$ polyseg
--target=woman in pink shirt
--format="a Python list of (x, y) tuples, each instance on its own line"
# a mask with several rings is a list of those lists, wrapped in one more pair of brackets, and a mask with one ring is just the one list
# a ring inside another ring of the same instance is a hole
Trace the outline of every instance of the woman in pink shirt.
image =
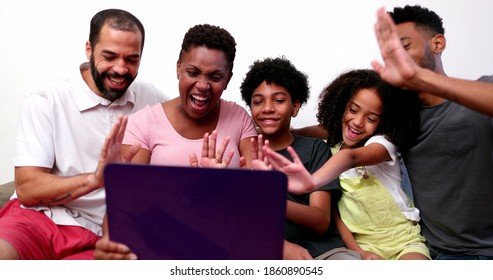
[[(221, 97), (231, 78), (236, 49), (236, 42), (229, 32), (217, 26), (202, 24), (190, 28), (184, 37), (176, 68), (180, 96), (166, 102), (148, 106), (129, 117), (121, 148), (121, 155), (134, 155), (129, 162), (133, 163), (188, 166), (192, 163), (198, 164), (197, 155), (202, 156), (202, 163), (210, 163), (214, 166), (237, 168), (243, 165), (250, 166), (251, 156), (250, 139), (257, 135), (253, 121), (245, 109), (233, 102), (225, 101)], [(133, 259), (138, 258), (125, 245), (110, 241), (106, 223), (104, 223), (103, 237), (96, 245), (95, 259)], [(119, 135), (111, 139), (115, 144), (120, 136), (127, 120), (123, 120)], [(215, 142), (221, 144), (215, 149)], [(112, 144), (107, 144), (110, 149)]]
[[(245, 157), (247, 166), (250, 161), (250, 146), (249, 139), (256, 136), (255, 128), (252, 120), (247, 111), (242, 107), (233, 102), (225, 101), (221, 96), (232, 76), (233, 63), (235, 55), (235, 41), (229, 32), (219, 27), (205, 24), (192, 27), (185, 35), (177, 64), (176, 71), (179, 83), (179, 97), (173, 99), (160, 104), (149, 106), (129, 117), (127, 128), (123, 142), (123, 153), (131, 145), (140, 145), (140, 149), (131, 162), (136, 163), (143, 163), (186, 166), (190, 164), (189, 156), (191, 152), (197, 155), (202, 155), (202, 141), (205, 134), (217, 130), (217, 143), (223, 143), (225, 139), (229, 137), (229, 144), (225, 151), (229, 154), (233, 150), (233, 157), (229, 164), (232, 168), (240, 166), (240, 157)], [(214, 157), (220, 160), (223, 158), (223, 150), (219, 149)]]

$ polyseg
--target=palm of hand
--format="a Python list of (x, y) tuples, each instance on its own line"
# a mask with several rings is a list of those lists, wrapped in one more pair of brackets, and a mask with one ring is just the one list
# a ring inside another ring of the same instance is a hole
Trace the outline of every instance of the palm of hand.
[(277, 153), (265, 145), (263, 148), (264, 154), (268, 159), (273, 168), (284, 173), (288, 178), (288, 191), (295, 194), (299, 194), (306, 193), (313, 190), (315, 187), (315, 182), (312, 176), (305, 167), (297, 154), (292, 147), (287, 147), (288, 151), (294, 160), (292, 162), (283, 156)]
[(113, 162), (122, 162), (121, 145), (126, 127), (128, 119), (128, 117), (124, 116), (119, 116), (117, 120), (106, 137), (103, 146), (101, 150), (97, 168), (95, 173), (91, 180), (93, 180), (92, 184), (100, 186), (104, 185), (104, 170), (107, 164)]
[(272, 166), (271, 165), (266, 163), (265, 160), (257, 159), (253, 159), (252, 162), (252, 168), (256, 170), (272, 170)]
[(228, 166), (228, 162), (226, 161), (220, 161), (215, 158), (203, 157), (202, 157), (200, 162), (200, 166), (202, 167), (215, 168), (227, 168)]
[(120, 144), (122, 143), (114, 142), (108, 147), (108, 151), (106, 157), (105, 156), (104, 161), (107, 165), (107, 163), (122, 162), (121, 149), (122, 145)]
[(384, 60), (385, 64), (385, 69), (382, 75), (383, 79), (396, 86), (404, 85), (409, 79), (413, 78), (416, 74), (416, 64), (410, 56), (403, 47), (400, 41), (394, 39), (384, 45), (382, 52), (382, 56)]
[(306, 193), (307, 191), (307, 186), (313, 185), (311, 175), (302, 164), (292, 163), (279, 170), (287, 175), (288, 179), (288, 188), (289, 192), (297, 194)]
[(374, 68), (384, 80), (396, 86), (402, 86), (415, 76), (419, 67), (403, 47), (400, 37), (397, 31), (396, 26), (389, 14), (384, 11), (384, 9), (380, 9), (377, 13), (378, 20), (375, 26), (375, 32), (385, 66), (384, 67), (375, 61), (372, 64)]

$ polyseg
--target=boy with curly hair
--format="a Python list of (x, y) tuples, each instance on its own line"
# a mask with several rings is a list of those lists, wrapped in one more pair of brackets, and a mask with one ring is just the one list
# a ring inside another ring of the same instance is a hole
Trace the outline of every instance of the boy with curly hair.
[[(327, 161), (331, 154), (329, 149), (324, 140), (293, 135), (290, 131), (291, 118), (296, 117), (302, 105), (307, 102), (309, 95), (308, 79), (305, 74), (297, 70), (291, 62), (283, 57), (255, 61), (246, 75), (240, 88), (243, 99), (250, 109), (254, 121), (261, 133), (258, 142), (261, 148), (264, 139), (269, 141), (269, 145), (281, 155), (291, 158), (286, 149), (290, 145), (300, 154), (304, 166), (312, 173)], [(288, 198), (283, 259), (360, 259), (359, 254), (345, 248), (338, 232), (331, 220), (331, 204), (335, 202), (340, 194), (338, 180), (333, 180), (312, 193), (298, 195), (289, 193)], [(268, 168), (267, 164), (257, 159), (257, 163), (262, 163), (262, 168)], [(257, 145), (253, 144), (251, 148), (255, 149)], [(262, 154), (257, 158), (262, 159)]]

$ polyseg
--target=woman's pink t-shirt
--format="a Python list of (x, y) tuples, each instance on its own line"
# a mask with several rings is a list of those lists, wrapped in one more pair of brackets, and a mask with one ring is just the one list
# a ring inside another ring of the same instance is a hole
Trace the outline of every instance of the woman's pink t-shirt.
[[(128, 122), (124, 138), (122, 143), (129, 145), (140, 144), (142, 148), (149, 150), (151, 154), (150, 164), (163, 165), (190, 166), (189, 154), (194, 152), (200, 160), (202, 153), (202, 149), (203, 139), (187, 139), (177, 133), (169, 121), (160, 102), (154, 105), (146, 107), (130, 116)], [(222, 144), (225, 137), (229, 136), (230, 140), (226, 152), (234, 149), (234, 156), (229, 166), (234, 168), (239, 166), (239, 160), (240, 156), (238, 147), (241, 140), (257, 135), (253, 121), (245, 109), (234, 102), (228, 101), (221, 99), (221, 105), (218, 123), (216, 128), (218, 135), (217, 142), (218, 146)]]

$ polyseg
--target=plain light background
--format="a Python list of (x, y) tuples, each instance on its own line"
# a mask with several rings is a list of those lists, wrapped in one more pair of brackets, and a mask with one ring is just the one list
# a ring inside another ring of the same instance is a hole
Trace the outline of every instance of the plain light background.
[(419, 4), (435, 11), (443, 18), (447, 45), (443, 58), (447, 75), (474, 80), (483, 75), (493, 74), (492, 40), (491, 29), (493, 1), (481, 0), (433, 0), (411, 1), (357, 0), (331, 1), (310, 0), (300, 1), (257, 0), (241, 1), (211, 0), (163, 1), (148, 0), (134, 1), (127, 0), (73, 1), (51, 0), (36, 1), (14, 0), (1, 0), (0, 5), (0, 134), (0, 184), (14, 179), (14, 169), (11, 163), (14, 146), (17, 116), (22, 98), (32, 89), (47, 81), (73, 72), (82, 62), (86, 61), (84, 46), (88, 37), (90, 20), (95, 13), (106, 8), (120, 8), (128, 10), (139, 18), (146, 28), (146, 40), (138, 78), (150, 81), (163, 90), (170, 98), (178, 95), (175, 67), (183, 36), (192, 25), (207, 23), (220, 26), (230, 31), (237, 41), (237, 54), (233, 71), (234, 75), (223, 97), (244, 106), (239, 93), (239, 87), (248, 68), (255, 60), (284, 55), (294, 63), (297, 68), (308, 75), (311, 88), (311, 98), (291, 124), (295, 127), (316, 124), (317, 97), (322, 88), (343, 71), (356, 68), (370, 68), (371, 59), (381, 59), (373, 30), (377, 8), (384, 6), (388, 9), (407, 4)]

